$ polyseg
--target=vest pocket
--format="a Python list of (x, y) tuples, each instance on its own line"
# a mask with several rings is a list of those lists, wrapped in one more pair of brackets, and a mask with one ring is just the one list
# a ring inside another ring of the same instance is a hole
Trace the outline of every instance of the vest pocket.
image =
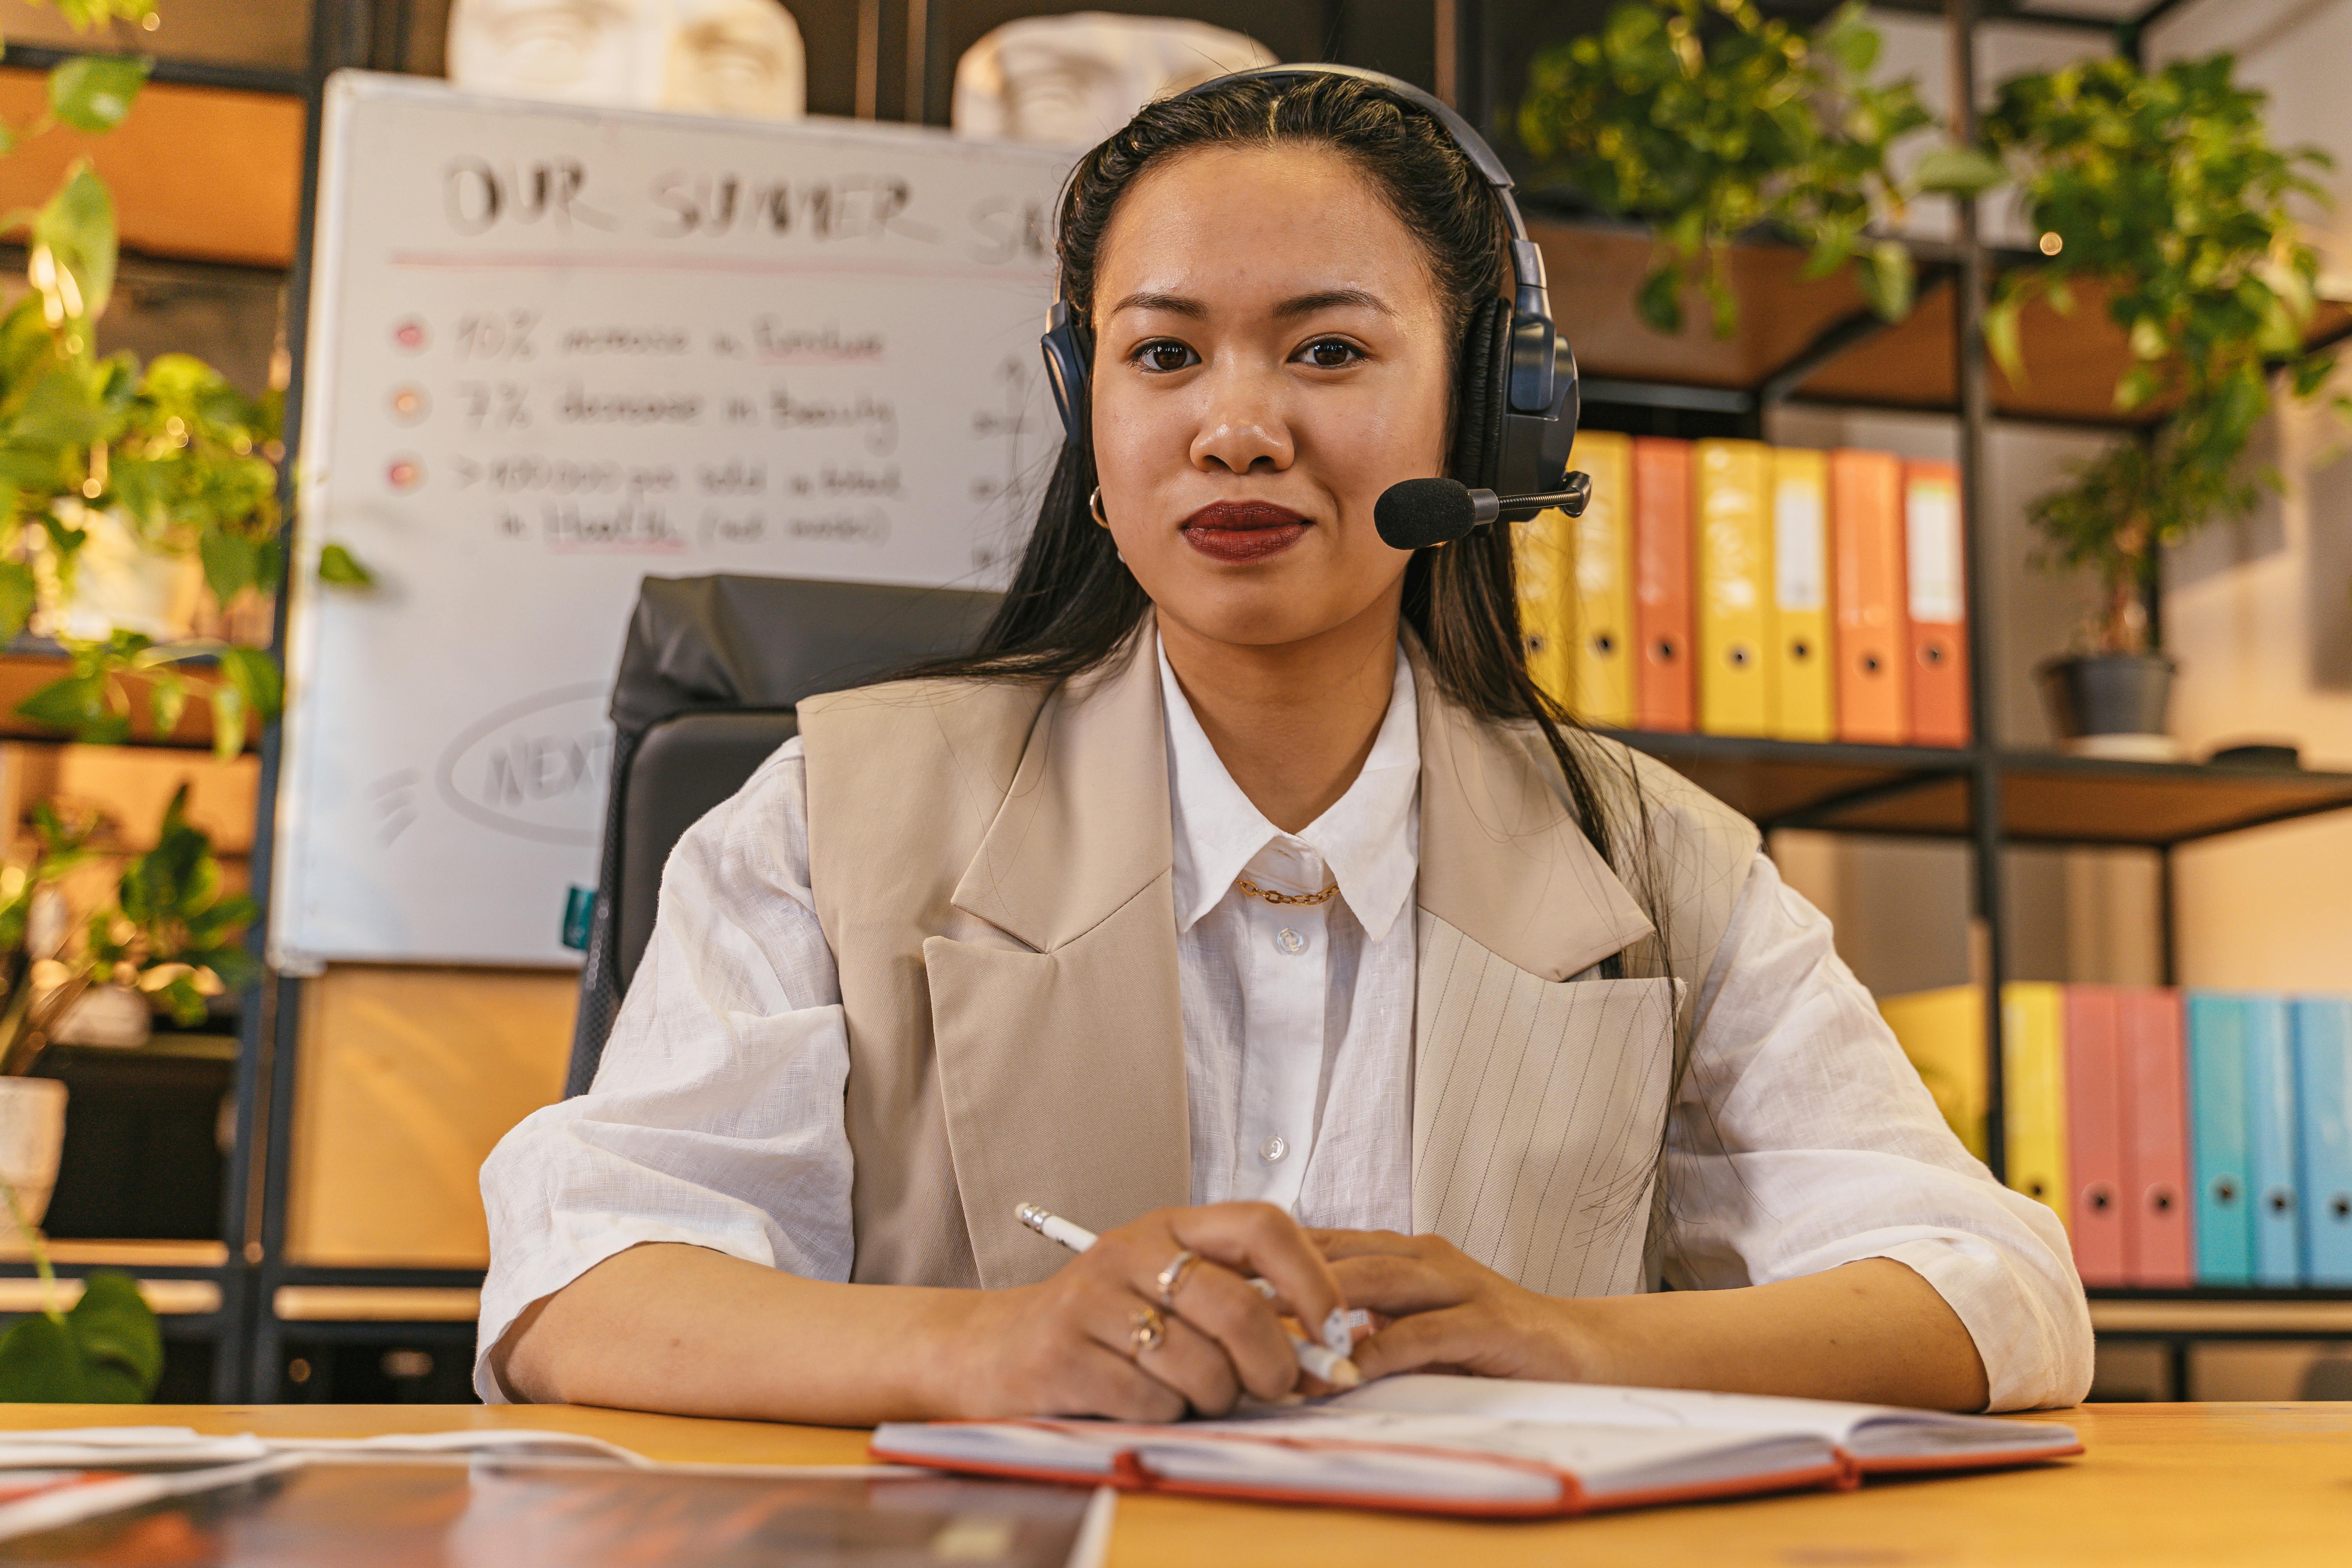
[(1617, 1295), (1638, 1289), (1670, 1088), (1674, 1019), (1682, 982), (1662, 979), (1549, 982), (1518, 969), (1423, 911), (1416, 1015), (1413, 1199), (1414, 1229), (1445, 1236), (1466, 1253), (1532, 1289), (1557, 1296)]

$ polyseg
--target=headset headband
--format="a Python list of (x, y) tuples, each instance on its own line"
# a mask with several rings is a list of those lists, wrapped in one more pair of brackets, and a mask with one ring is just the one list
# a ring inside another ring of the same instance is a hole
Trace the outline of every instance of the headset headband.
[[(1163, 101), (1172, 101), (1244, 80), (1301, 81), (1321, 77), (1340, 77), (1366, 82), (1435, 119), (1501, 200), (1510, 238), (1515, 284), (1515, 309), (1520, 315), (1549, 317), (1548, 286), (1541, 250), (1530, 239), (1515, 199), (1513, 177), (1487, 142), (1456, 110), (1430, 93), (1399, 79), (1368, 68), (1335, 64), (1281, 64), (1246, 69), (1211, 79)], [(1066, 311), (1060, 294), (1057, 270), (1055, 304)]]

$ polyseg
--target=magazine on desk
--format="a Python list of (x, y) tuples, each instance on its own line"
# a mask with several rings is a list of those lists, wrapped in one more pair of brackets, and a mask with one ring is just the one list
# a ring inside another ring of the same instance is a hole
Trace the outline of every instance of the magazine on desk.
[(960, 1471), (1194, 1494), (1492, 1517), (1561, 1515), (1776, 1490), (1852, 1488), (1871, 1473), (1969, 1470), (2046, 1461), (2082, 1451), (2074, 1432), (2060, 1425), (1817, 1401), (1423, 1374), (1393, 1377), (1329, 1399), (1223, 1420), (1150, 1426), (1079, 1419), (892, 1424), (876, 1431), (874, 1457)]

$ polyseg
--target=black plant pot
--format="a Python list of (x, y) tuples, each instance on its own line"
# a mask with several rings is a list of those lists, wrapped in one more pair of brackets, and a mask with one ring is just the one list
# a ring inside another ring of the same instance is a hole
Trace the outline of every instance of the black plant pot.
[(2045, 661), (2037, 670), (2053, 724), (2063, 739), (2105, 735), (2163, 735), (2176, 664), (2162, 655), (2108, 654), (2068, 656)]

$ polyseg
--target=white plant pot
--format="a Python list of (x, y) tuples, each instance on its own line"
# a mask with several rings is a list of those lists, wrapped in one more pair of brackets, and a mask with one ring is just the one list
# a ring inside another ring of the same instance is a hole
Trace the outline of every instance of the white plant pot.
[[(0, 1175), (13, 1187), (26, 1223), (37, 1226), (45, 1215), (58, 1178), (62, 1148), (68, 1092), (65, 1085), (56, 1079), (0, 1076)], [(23, 1244), (11, 1225), (0, 1226), (0, 1246), (13, 1247)]]
[(185, 632), (180, 602), (189, 565), (183, 558), (147, 550), (131, 522), (116, 511), (100, 511), (68, 500), (58, 502), (54, 510), (65, 524), (84, 530), (88, 536), (75, 560), (73, 586), (54, 632), (80, 639), (101, 640), (118, 630), (134, 631), (165, 642)]
[(133, 1049), (146, 1045), (152, 1035), (153, 1011), (146, 995), (130, 987), (110, 984), (87, 988), (52, 1033), (55, 1043)]

